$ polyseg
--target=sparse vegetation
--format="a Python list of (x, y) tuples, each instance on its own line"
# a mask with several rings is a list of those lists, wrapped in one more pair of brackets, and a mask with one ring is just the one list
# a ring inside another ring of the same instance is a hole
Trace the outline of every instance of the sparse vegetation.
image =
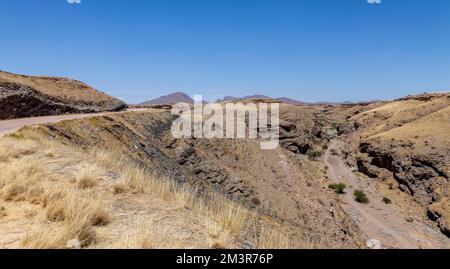
[(261, 203), (260, 199), (257, 197), (253, 197), (251, 200), (252, 204), (256, 206), (259, 206)]
[(394, 183), (390, 182), (391, 183), (388, 183), (389, 190), (394, 190)]
[[(179, 183), (174, 180), (155, 175), (149, 167), (132, 161), (126, 154), (120, 155), (113, 151), (94, 149), (88, 154), (80, 148), (73, 148), (70, 144), (60, 145), (57, 138), (49, 142), (49, 136), (45, 127), (23, 129), (17, 137), (8, 139), (19, 139), (25, 143), (32, 141), (36, 148), (32, 151), (20, 151), (12, 155), (4, 154), (5, 162), (0, 162), (0, 196), (10, 196), (13, 207), (18, 208), (16, 201), (23, 201), (27, 211), (34, 214), (26, 214), (28, 232), (19, 242), (17, 247), (32, 248), (65, 248), (68, 240), (77, 239), (82, 242), (82, 247), (153, 248), (177, 248), (191, 246), (218, 248), (239, 247), (242, 239), (248, 239), (253, 247), (288, 248), (293, 246), (289, 226), (269, 217), (227, 198), (219, 193), (198, 191), (195, 186)], [(305, 232), (300, 242), (295, 241), (295, 245), (307, 248), (322, 246), (321, 235), (315, 235), (313, 240), (309, 233)], [(160, 220), (145, 219), (141, 226), (132, 220), (129, 229), (124, 228), (125, 222), (135, 215), (148, 217), (155, 211), (162, 215)], [(186, 215), (177, 223), (164, 222), (167, 212)], [(189, 241), (181, 242), (176, 238), (187, 234), (206, 237), (196, 243)], [(203, 231), (197, 228), (211, 221), (217, 232), (209, 233), (208, 227)], [(255, 196), (250, 202), (255, 205), (261, 204), (260, 198)], [(119, 228), (127, 231), (126, 235), (117, 238)], [(107, 205), (114, 205), (120, 212), (110, 210)], [(189, 230), (193, 226), (198, 230)], [(11, 144), (19, 144), (16, 140)]]
[(89, 189), (94, 187), (97, 185), (98, 177), (97, 175), (96, 177), (96, 170), (94, 167), (90, 166), (83, 166), (78, 172), (75, 177), (77, 186), (77, 188), (82, 189)]
[(334, 190), (337, 194), (345, 194), (345, 189), (347, 188), (346, 184), (342, 183), (337, 183), (339, 184), (331, 184), (330, 183), (329, 188)]
[(125, 183), (119, 182), (117, 183), (116, 183), (112, 186), (112, 190), (113, 194), (117, 195), (120, 194), (125, 193), (127, 189), (127, 187)]
[(7, 216), (7, 212), (5, 207), (1, 205), (0, 206), (0, 219)]
[(382, 201), (386, 204), (392, 204), (392, 203), (391, 199), (390, 199), (386, 197), (384, 197)]
[(368, 198), (365, 193), (361, 190), (355, 190), (354, 194), (355, 198), (356, 201), (363, 204), (368, 204), (370, 202)]
[(310, 160), (315, 161), (324, 154), (322, 153), (324, 152), (316, 150), (312, 150), (308, 152), (307, 155)]
[(275, 229), (271, 229), (267, 231), (265, 230), (262, 231), (262, 236), (259, 238), (257, 246), (260, 249), (287, 249), (291, 248), (291, 244), (289, 241), (289, 237), (285, 234)]

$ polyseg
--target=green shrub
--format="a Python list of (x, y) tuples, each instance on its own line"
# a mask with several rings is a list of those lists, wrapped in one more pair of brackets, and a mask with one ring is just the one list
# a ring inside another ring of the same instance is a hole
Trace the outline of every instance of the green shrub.
[(331, 149), (331, 154), (335, 156), (339, 155), (339, 152), (335, 149)]
[(313, 151), (309, 151), (307, 154), (309, 159), (313, 161), (317, 160), (320, 156), (322, 156), (323, 153), (320, 151), (315, 150)]
[(354, 192), (355, 200), (358, 202), (364, 204), (368, 204), (369, 202), (369, 200), (365, 193), (361, 190), (357, 190)]
[(345, 194), (345, 190), (347, 187), (344, 183), (341, 183), (337, 184), (333, 184), (329, 185), (329, 188), (334, 190), (337, 194)]
[(392, 202), (389, 198), (385, 197), (384, 196), (383, 201), (385, 204), (392, 204)]

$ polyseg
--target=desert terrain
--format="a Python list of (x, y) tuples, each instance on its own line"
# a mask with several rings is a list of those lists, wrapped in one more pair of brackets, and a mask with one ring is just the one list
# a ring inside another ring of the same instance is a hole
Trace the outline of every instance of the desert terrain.
[[(170, 112), (170, 105), (152, 101), (141, 104), (141, 108), (118, 112), (126, 107), (124, 103), (71, 79), (23, 76), (2, 72), (0, 76), (0, 98), (2, 119), (0, 125), (0, 248), (245, 248), (323, 248), (330, 249), (353, 248), (450, 248), (450, 194), (449, 183), (450, 143), (448, 138), (450, 93), (431, 93), (405, 97), (398, 100), (348, 104), (285, 102), (280, 105), (280, 147), (274, 150), (261, 150), (257, 139), (175, 139), (170, 132), (174, 119)], [(275, 100), (252, 96), (239, 101), (271, 102)], [(177, 102), (170, 94), (158, 100)], [(178, 93), (174, 96), (186, 99), (185, 95)], [(232, 102), (231, 98), (222, 102)]]
[(34, 76), (22, 75), (5, 72), (0, 70), (0, 119), (6, 119), (52, 115), (82, 113), (93, 113), (105, 111), (119, 111), (126, 108), (126, 104), (119, 100), (95, 89), (79, 81), (67, 78), (44, 76)]

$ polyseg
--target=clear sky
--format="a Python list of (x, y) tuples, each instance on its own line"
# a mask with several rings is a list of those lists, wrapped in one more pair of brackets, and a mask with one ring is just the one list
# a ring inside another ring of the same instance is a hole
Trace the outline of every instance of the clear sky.
[(183, 91), (189, 94), (203, 94), (210, 99), (226, 95), (263, 94), (274, 96), (286, 96), (306, 101), (350, 101), (393, 98), (418, 92), (450, 90), (450, 0), (382, 0), (382, 4), (369, 4), (367, 0), (81, 0), (81, 4), (70, 4), (65, 0), (0, 0), (0, 69), (17, 73), (67, 76), (81, 80), (101, 90), (130, 102), (138, 102), (175, 91)]

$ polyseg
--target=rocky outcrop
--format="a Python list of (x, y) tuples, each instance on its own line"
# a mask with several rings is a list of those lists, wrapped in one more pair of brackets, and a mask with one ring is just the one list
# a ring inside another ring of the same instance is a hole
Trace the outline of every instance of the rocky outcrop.
[(269, 154), (260, 148), (258, 141), (243, 139), (176, 139), (169, 133), (173, 118), (167, 110), (160, 113), (150, 112), (117, 114), (46, 125), (45, 134), (56, 140), (87, 150), (94, 148), (107, 150), (149, 169), (159, 177), (174, 180), (181, 184), (192, 184), (200, 194), (211, 195), (221, 195), (265, 215), (268, 219), (283, 223), (294, 242), (300, 242), (305, 238), (314, 243), (321, 242), (331, 248), (349, 248), (362, 247), (365, 243), (356, 225), (343, 211), (328, 192), (323, 190), (317, 178), (310, 180), (310, 175), (316, 172), (316, 167), (310, 167), (311, 163), (281, 148), (276, 149)]
[(450, 174), (448, 165), (450, 162), (450, 152), (445, 149), (439, 149), (439, 151), (430, 151), (425, 154), (415, 151), (413, 145), (392, 142), (389, 144), (383, 144), (376, 141), (361, 143), (360, 150), (362, 154), (357, 157), (358, 170), (363, 173), (372, 178), (383, 178), (386, 172), (390, 172), (399, 184), (399, 189), (413, 196), (416, 201), (429, 209), (427, 214), (430, 219), (437, 222), (445, 235), (450, 235), (450, 224), (443, 216), (446, 214), (444, 209), (436, 205), (446, 198), (447, 189), (449, 184)]
[(390, 189), (394, 178), (400, 190), (412, 196), (417, 203), (428, 210), (427, 214), (430, 220), (435, 221), (439, 226), (444, 234), (449, 235), (450, 222), (450, 140), (448, 135), (450, 110), (450, 94), (444, 92), (410, 96), (390, 102), (381, 102), (370, 106), (369, 110), (354, 110), (354, 113), (348, 113), (346, 126), (339, 127), (339, 132), (346, 140), (348, 147), (344, 153), (348, 164), (352, 165), (370, 178), (377, 179), (388, 182)]
[(296, 154), (308, 154), (308, 152), (317, 150), (321, 151), (323, 146), (327, 144), (332, 139), (338, 135), (337, 127), (320, 112), (320, 107), (305, 106), (282, 105), (280, 112), (280, 145), (284, 148)]
[[(119, 111), (124, 109), (128, 106), (124, 102), (97, 91), (80, 82), (62, 78), (49, 78), (31, 77), (0, 72), (0, 119), (8, 119), (24, 117), (55, 115), (69, 113), (92, 113), (106, 111)], [(41, 83), (35, 81), (46, 81)]]

